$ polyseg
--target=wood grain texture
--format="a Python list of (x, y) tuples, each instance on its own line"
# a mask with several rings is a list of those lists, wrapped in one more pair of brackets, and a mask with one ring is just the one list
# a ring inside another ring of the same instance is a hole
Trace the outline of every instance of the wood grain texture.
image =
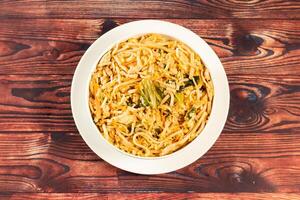
[(152, 176), (142, 176), (123, 171), (110, 165), (96, 156), (87, 146), (81, 138), (78, 133), (52, 133), (37, 132), (33, 133), (0, 133), (0, 192), (106, 192), (183, 192), (300, 192), (300, 168), (298, 164), (300, 160), (300, 140), (297, 134), (289, 133), (284, 134), (240, 133), (223, 133), (211, 150), (195, 163), (175, 172)]
[(0, 2), (0, 18), (98, 18), (172, 18), (245, 18), (272, 18), (281, 19), (292, 18), (290, 19), (300, 18), (299, 9), (300, 11), (300, 5), (299, 1), (288, 0), (290, 1), (272, 0), (238, 1), (222, 0), (210, 1), (198, 0), (192, 0), (160, 1), (154, 0), (150, 1), (144, 0), (137, 1), (125, 0), (120, 0), (108, 1), (104, 0), (100, 1), (91, 0), (83, 1), (77, 1), (73, 0), (63, 3), (59, 1), (45, 1), (41, 0), (21, 1), (14, 1), (6, 0)]
[[(148, 1), (66, 1), (5, 1), (0, 1), (0, 199), (241, 199), (286, 199), (293, 200), (300, 199), (300, 68), (300, 2), (275, 0), (235, 1), (224, 0), (210, 1), (193, 0), (161, 1), (152, 0)], [(121, 24), (142, 18), (163, 19), (187, 27), (203, 38), (215, 51), (221, 59), (229, 79), (231, 95), (230, 109), (227, 122), (222, 134), (215, 144), (203, 157), (192, 164), (175, 172), (152, 176), (145, 176), (134, 174), (115, 168), (95, 155), (81, 138), (73, 121), (70, 106), (70, 89), (73, 73), (82, 55), (93, 42), (104, 33)]]
[(14, 132), (23, 131), (30, 131), (28, 132), (37, 131), (53, 131), (72, 132), (77, 131), (72, 117), (70, 103), (70, 89), (72, 76), (52, 75), (20, 75), (10, 75), (4, 76), (3, 74), (0, 78), (0, 93), (4, 98), (0, 98), (0, 132), (6, 132), (10, 131)]
[(261, 74), (263, 75), (229, 75), (230, 92), (231, 96), (230, 103), (230, 108), (227, 123), (224, 130), (226, 132), (257, 133), (282, 133), (280, 134), (289, 133), (300, 133), (300, 81), (299, 77), (300, 73), (292, 75), (280, 76), (268, 76)]
[(213, 200), (217, 199), (230, 200), (234, 199), (237, 200), (267, 200), (271, 199), (290, 200), (300, 200), (300, 194), (280, 193), (276, 194), (272, 193), (263, 193), (259, 194), (247, 193), (234, 194), (222, 193), (155, 193), (157, 194), (152, 193), (130, 194), (125, 193), (113, 194), (89, 193), (80, 194), (68, 193), (60, 194), (62, 193), (18, 193), (16, 194), (8, 194), (0, 195), (0, 198), (3, 199), (17, 200), (30, 199), (42, 200), (47, 199), (51, 200), (53, 199), (58, 200), (62, 199), (67, 200), (78, 200), (76, 199), (92, 200), (97, 199), (112, 200), (116, 199), (121, 200), (133, 200), (131, 199), (140, 200), (147, 200), (149, 199), (154, 200), (158, 200), (162, 199), (167, 200), (184, 200), (188, 199), (192, 200), (196, 199)]
[[(36, 19), (14, 20), (8, 19), (6, 20), (0, 20), (0, 74), (32, 74), (32, 69), (37, 74), (65, 74), (72, 75), (81, 57), (90, 44), (105, 32), (116, 26), (134, 20), (115, 19), (117, 20), (84, 20), (54, 19)], [(220, 58), (226, 70), (227, 74), (262, 74), (286, 75), (296, 73), (300, 74), (300, 62), (298, 58), (300, 50), (300, 20), (238, 20), (234, 19), (226, 20), (195, 20), (175, 19), (170, 21), (184, 26), (192, 30), (208, 42), (216, 52)]]

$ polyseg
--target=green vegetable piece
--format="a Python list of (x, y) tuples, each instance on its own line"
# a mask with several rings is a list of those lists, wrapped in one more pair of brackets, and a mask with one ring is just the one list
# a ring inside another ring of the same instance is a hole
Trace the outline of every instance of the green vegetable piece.
[(149, 105), (154, 108), (156, 108), (160, 103), (163, 97), (163, 92), (158, 85), (155, 85), (152, 80), (146, 79), (145, 79), (141, 81), (141, 88), (140, 92), (141, 96), (141, 102), (143, 106), (149, 106)]
[(190, 119), (195, 115), (196, 111), (197, 110), (193, 107), (186, 113), (185, 118)]
[[(189, 79), (189, 80), (185, 82), (183, 86), (180, 86), (179, 91), (181, 91), (186, 88), (190, 86), (193, 86), (194, 84), (192, 79)], [(198, 83), (200, 79), (200, 77), (199, 76), (195, 76), (193, 77), (196, 83), (198, 84)]]

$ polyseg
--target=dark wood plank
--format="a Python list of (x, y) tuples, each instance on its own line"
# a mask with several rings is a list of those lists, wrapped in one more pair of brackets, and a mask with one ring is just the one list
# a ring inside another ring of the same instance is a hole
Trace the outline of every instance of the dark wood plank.
[(55, 131), (72, 132), (77, 131), (72, 117), (70, 102), (70, 89), (72, 77), (71, 75), (42, 75), (44, 76), (34, 75), (16, 75), (0, 76), (0, 94), (5, 98), (0, 98), (0, 125), (1, 129), (0, 132), (17, 131)]
[(291, 0), (287, 1), (270, 0), (264, 1), (240, 1), (238, 2), (225, 0), (211, 1), (198, 0), (196, 1), (188, 1), (180, 0), (174, 1), (170, 0), (166, 1), (149, 1), (145, 0), (133, 1), (128, 0), (102, 1), (89, 0), (85, 1), (77, 1), (73, 0), (65, 2), (55, 1), (46, 1), (40, 0), (36, 1), (11, 1), (7, 0), (0, 3), (0, 18), (97, 18), (170, 18), (253, 18), (264, 18), (289, 19), (300, 18), (299, 10), (300, 8), (300, 2)]
[[(0, 95), (5, 98), (0, 98), (0, 133), (16, 132), (20, 131), (29, 133), (34, 132), (65, 132), (72, 133), (76, 132), (76, 127), (73, 121), (70, 106), (70, 90), (72, 75), (0, 75)], [(223, 132), (234, 133), (238, 132), (243, 133), (285, 133), (290, 132), (297, 133), (300, 129), (300, 104), (298, 103), (300, 99), (300, 75), (278, 76), (267, 76), (263, 75), (228, 75), (231, 93), (231, 104), (227, 123)]]
[[(45, 134), (32, 134), (28, 135), (16, 134), (1, 134), (0, 137), (3, 139), (0, 143), (0, 192), (42, 192), (67, 191), (74, 191), (72, 183), (68, 185), (68, 180), (72, 178), (86, 180), (91, 180), (84, 185), (92, 190), (95, 187), (101, 188), (108, 191), (109, 189), (118, 188), (118, 184), (116, 168), (112, 167), (107, 163), (97, 158), (85, 144), (79, 135)], [(97, 184), (96, 180), (100, 180)]]
[[(300, 129), (300, 64), (299, 60), (300, 46), (300, 26), (299, 1), (257, 1), (234, 3), (227, 1), (212, 2), (208, 1), (141, 1), (142, 3), (123, 1), (88, 1), (63, 3), (56, 1), (47, 2), (41, 1), (0, 1), (0, 104), (0, 193), (15, 192), (40, 192), (36, 194), (0, 194), (0, 199), (74, 199), (78, 198), (93, 199), (185, 199), (269, 199), (273, 198), (288, 199), (300, 199), (299, 194), (254, 194), (253, 192), (300, 192), (300, 141), (299, 137)], [(208, 42), (221, 58), (229, 78), (231, 93), (231, 105), (227, 123), (221, 136), (211, 150), (195, 163), (183, 169), (167, 174), (152, 176), (142, 176), (126, 172), (111, 166), (96, 156), (87, 146), (78, 134), (72, 118), (70, 107), (70, 88), (72, 76), (79, 59), (91, 43), (105, 32), (118, 25), (135, 19), (150, 18), (195, 18), (168, 20), (188, 27)], [(100, 192), (109, 194), (67, 194), (63, 192)], [(274, 18), (270, 19), (235, 19), (237, 18)], [(216, 20), (198, 20), (205, 18), (220, 18)], [(125, 195), (117, 192), (141, 193)], [(233, 192), (251, 192), (243, 194), (230, 194)], [(152, 192), (172, 192), (173, 194), (164, 193), (154, 194)], [(206, 192), (202, 194), (185, 192)], [(292, 18), (297, 20), (279, 20)]]
[[(113, 20), (69, 20), (47, 19), (21, 19), (16, 20), (0, 20), (0, 74), (32, 74), (32, 70), (37, 74), (73, 74), (76, 67), (81, 57), (90, 44), (105, 32), (118, 25), (132, 20), (117, 19)], [(234, 19), (230, 20), (168, 20), (184, 26), (192, 30), (205, 39), (216, 52), (219, 56), (228, 74), (264, 74), (275, 75), (300, 74), (300, 62), (298, 58), (300, 50), (300, 20), (238, 20)]]
[(295, 75), (277, 76), (271, 76), (266, 74), (248, 75), (230, 75), (228, 76), (230, 88), (230, 93), (231, 97), (230, 102), (230, 108), (229, 113), (224, 131), (227, 132), (254, 133), (260, 132), (265, 133), (271, 132), (275, 133), (300, 133), (300, 103), (299, 105), (300, 97), (300, 74), (295, 72)]
[(279, 134), (273, 133), (223, 133), (211, 150), (200, 159), (187, 167), (172, 173), (152, 176), (143, 176), (126, 172), (111, 166), (96, 156), (87, 146), (81, 138), (78, 133), (42, 133), (20, 134), (0, 133), (0, 192), (109, 192), (216, 192), (300, 192), (300, 169), (297, 165), (300, 161), (300, 139), (298, 134), (292, 133)]
[(213, 200), (217, 199), (230, 200), (234, 199), (243, 200), (268, 200), (272, 199), (291, 200), (296, 200), (300, 199), (300, 194), (286, 193), (265, 193), (261, 194), (257, 193), (242, 193), (238, 194), (222, 193), (144, 193), (138, 194), (116, 193), (107, 194), (97, 193), (82, 193), (78, 194), (74, 193), (16, 193), (14, 194), (4, 194), (0, 195), (1, 199), (19, 200), (28, 199), (45, 200), (43, 199), (55, 200), (59, 199), (70, 200), (84, 199), (85, 200), (104, 199), (133, 200), (131, 199), (140, 200), (148, 199), (157, 200), (163, 199), (168, 200), (173, 200), (171, 199), (182, 200), (188, 199), (192, 200), (196, 199)]

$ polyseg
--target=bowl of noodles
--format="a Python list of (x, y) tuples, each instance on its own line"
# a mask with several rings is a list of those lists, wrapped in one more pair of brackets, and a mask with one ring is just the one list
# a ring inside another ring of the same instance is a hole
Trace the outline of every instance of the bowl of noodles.
[(191, 31), (181, 26), (169, 22), (154, 20), (142, 20), (121, 25), (104, 34), (93, 43), (82, 57), (77, 67), (73, 78), (71, 90), (71, 104), (73, 116), (77, 127), (82, 137), (89, 147), (101, 158), (111, 164), (126, 171), (142, 174), (156, 174), (170, 172), (189, 165), (208, 151), (217, 139), (221, 132), (226, 121), (229, 105), (229, 90), (227, 78), (223, 67), (218, 57), (205, 41)]

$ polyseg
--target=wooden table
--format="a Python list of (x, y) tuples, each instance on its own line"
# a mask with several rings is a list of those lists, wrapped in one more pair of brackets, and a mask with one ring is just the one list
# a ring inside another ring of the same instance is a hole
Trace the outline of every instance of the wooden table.
[[(300, 199), (300, 1), (235, 1), (182, 1), (130, 1), (126, 0), (108, 1), (18, 1), (2, 0), (0, 7), (0, 199), (12, 197), (12, 199), (48, 199), (98, 198), (111, 199), (185, 199), (197, 198), (210, 199)], [(149, 18), (161, 19), (182, 25), (192, 30), (207, 41), (221, 59), (227, 73), (230, 84), (231, 96), (230, 110), (227, 122), (222, 134), (212, 149), (196, 162), (185, 168), (172, 173), (152, 176), (137, 175), (120, 170), (103, 161), (92, 152), (83, 141), (75, 126), (70, 109), (70, 89), (72, 77), (77, 64), (83, 54), (90, 45), (105, 32), (120, 24), (135, 20)]]

